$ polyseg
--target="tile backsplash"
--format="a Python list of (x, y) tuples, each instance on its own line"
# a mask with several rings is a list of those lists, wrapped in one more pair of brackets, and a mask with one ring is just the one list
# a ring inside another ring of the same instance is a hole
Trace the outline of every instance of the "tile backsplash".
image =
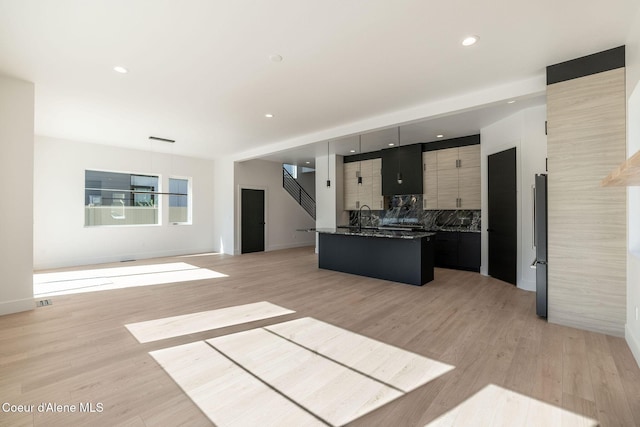
[[(481, 219), (480, 210), (423, 210), (423, 195), (408, 195), (385, 197), (386, 210), (374, 210), (370, 212), (365, 208), (362, 213), (362, 225), (375, 227), (389, 225), (411, 225), (433, 231), (470, 231), (479, 232), (481, 228)], [(349, 211), (349, 225), (358, 226), (358, 217), (359, 211)]]

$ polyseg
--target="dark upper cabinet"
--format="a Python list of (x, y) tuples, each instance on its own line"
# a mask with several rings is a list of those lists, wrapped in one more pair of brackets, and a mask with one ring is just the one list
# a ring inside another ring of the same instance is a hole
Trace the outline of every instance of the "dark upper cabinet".
[[(388, 195), (423, 194), (422, 163), (422, 148), (421, 144), (414, 144), (395, 148), (391, 148), (382, 150), (382, 195)], [(399, 172), (402, 176), (402, 184), (398, 184), (398, 176)]]

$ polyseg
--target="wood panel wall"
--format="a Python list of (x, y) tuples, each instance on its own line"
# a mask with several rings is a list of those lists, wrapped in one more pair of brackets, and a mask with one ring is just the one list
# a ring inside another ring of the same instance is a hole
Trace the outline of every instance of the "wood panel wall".
[(554, 84), (547, 86), (548, 144), (548, 316), (549, 322), (620, 336), (624, 334), (626, 296), (626, 190), (622, 188), (604, 188), (600, 185), (603, 178), (626, 158), (625, 68), (613, 70)]

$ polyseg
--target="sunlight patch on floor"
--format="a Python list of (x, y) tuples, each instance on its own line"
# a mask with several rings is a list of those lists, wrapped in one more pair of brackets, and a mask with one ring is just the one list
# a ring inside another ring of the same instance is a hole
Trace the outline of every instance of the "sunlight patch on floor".
[(323, 322), (309, 317), (222, 336), (200, 342), (154, 351), (150, 354), (214, 423), (220, 426), (241, 425), (344, 425), (404, 395), (408, 392), (450, 371), (453, 367)]
[(254, 303), (170, 317), (129, 324), (125, 326), (139, 342), (143, 343), (195, 333), (274, 317), (294, 313), (296, 311), (289, 310), (268, 302), (264, 301)]
[(406, 393), (454, 369), (454, 367), (381, 342), (315, 319), (307, 317), (265, 327), (269, 331), (295, 343), (372, 377), (379, 381), (389, 384)]
[(215, 271), (180, 262), (176, 263), (156, 264), (94, 269), (88, 269), (48, 273), (38, 273), (33, 276), (35, 297), (53, 296), (143, 286), (150, 286), (170, 283), (219, 278), (229, 276)]
[(269, 386), (228, 359), (203, 341), (182, 345), (149, 353), (214, 424), (220, 427), (235, 426), (327, 426), (324, 422), (320, 421), (306, 410), (275, 391)]
[(600, 424), (597, 421), (555, 406), (512, 391), (493, 384), (490, 384), (468, 399), (451, 410), (425, 426), (426, 427), (478, 427), (482, 426), (499, 427), (515, 427), (519, 426), (544, 427), (552, 426), (557, 427), (596, 427)]

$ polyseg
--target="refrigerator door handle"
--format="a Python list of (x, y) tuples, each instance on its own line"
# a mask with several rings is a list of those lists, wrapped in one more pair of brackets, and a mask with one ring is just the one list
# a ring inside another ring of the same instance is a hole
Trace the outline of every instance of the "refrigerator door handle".
[(536, 248), (537, 247), (537, 243), (536, 222), (536, 190), (535, 185), (532, 185), (533, 208), (533, 236), (532, 243), (533, 241), (532, 249)]

